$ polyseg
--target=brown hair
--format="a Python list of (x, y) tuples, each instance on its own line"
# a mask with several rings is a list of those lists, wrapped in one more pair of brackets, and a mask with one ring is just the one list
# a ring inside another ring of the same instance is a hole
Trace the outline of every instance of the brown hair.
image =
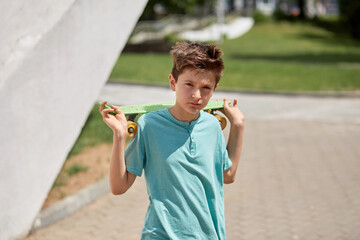
[(173, 58), (173, 67), (171, 73), (177, 82), (178, 77), (185, 69), (190, 68), (203, 71), (206, 70), (214, 72), (216, 84), (218, 83), (222, 75), (224, 68), (223, 60), (220, 58), (223, 53), (220, 49), (217, 49), (215, 44), (208, 45), (204, 43), (195, 43), (179, 42), (174, 46), (170, 52)]

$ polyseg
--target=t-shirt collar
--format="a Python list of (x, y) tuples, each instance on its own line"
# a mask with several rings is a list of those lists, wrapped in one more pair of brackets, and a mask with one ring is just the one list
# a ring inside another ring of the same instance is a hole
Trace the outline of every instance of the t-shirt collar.
[(198, 118), (190, 122), (186, 121), (181, 121), (177, 119), (170, 113), (169, 108), (168, 109), (167, 107), (166, 112), (171, 120), (180, 125), (186, 127), (193, 127), (200, 119), (202, 115), (203, 110), (199, 111), (199, 115)]

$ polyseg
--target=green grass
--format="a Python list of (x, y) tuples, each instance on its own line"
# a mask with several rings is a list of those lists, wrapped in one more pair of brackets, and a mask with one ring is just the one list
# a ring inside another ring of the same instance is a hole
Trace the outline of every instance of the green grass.
[(85, 172), (87, 171), (89, 167), (87, 166), (86, 166), (79, 164), (75, 164), (71, 165), (67, 170), (66, 168), (66, 172), (69, 176), (74, 175), (80, 172)]
[(81, 152), (83, 148), (89, 146), (93, 146), (100, 143), (107, 142), (111, 143), (113, 134), (111, 129), (104, 123), (101, 115), (98, 109), (98, 105), (96, 104), (91, 111), (78, 139), (74, 145), (68, 156), (68, 158)]
[[(98, 109), (98, 104), (95, 104), (91, 111), (85, 124), (78, 138), (73, 147), (69, 153), (66, 161), (72, 156), (76, 155), (82, 152), (85, 147), (98, 145), (97, 144), (106, 142), (111, 143), (113, 139), (113, 134), (111, 129), (104, 123), (101, 115)], [(66, 185), (68, 180), (69, 176), (88, 170), (88, 167), (83, 165), (77, 164), (73, 164), (68, 168), (64, 170), (65, 162), (60, 172), (53, 184), (52, 188), (60, 187)], [(66, 195), (64, 192), (64, 196)]]
[[(343, 36), (337, 35), (331, 32), (307, 23), (295, 22), (268, 22), (260, 24), (256, 24), (247, 34), (239, 38), (231, 40), (225, 40), (223, 44), (219, 46), (224, 52), (225, 71), (220, 83), (220, 88), (241, 89), (268, 91), (278, 90), (283, 91), (350, 91), (360, 89), (360, 43)], [(172, 60), (169, 54), (140, 54), (124, 53), (119, 58), (110, 77), (111, 82), (119, 81), (125, 82), (168, 85), (168, 78), (172, 65)]]
[(133, 53), (135, 54), (123, 53), (119, 58), (110, 76), (111, 81), (117, 82), (118, 81), (123, 82), (125, 81), (133, 83), (137, 83), (158, 84), (162, 85), (168, 83), (168, 76), (171, 71), (172, 67), (172, 59), (169, 53), (167, 54), (143, 53), (145, 54)]
[[(55, 188), (57, 188), (66, 185), (69, 177), (78, 173), (87, 171), (89, 167), (79, 164), (74, 163), (76, 164), (72, 164), (69, 168), (65, 169), (63, 167), (60, 172), (53, 184), (52, 189)], [(60, 193), (64, 196), (67, 195), (63, 192)], [(78, 142), (79, 140), (81, 141), (79, 137)]]
[[(85, 147), (90, 146), (94, 146), (100, 143), (112, 143), (113, 139), (113, 133), (111, 129), (104, 123), (101, 115), (99, 112), (98, 104), (95, 104), (91, 111), (85, 124), (78, 138), (73, 147), (69, 153), (67, 158), (79, 154)], [(127, 143), (130, 141), (127, 139)]]

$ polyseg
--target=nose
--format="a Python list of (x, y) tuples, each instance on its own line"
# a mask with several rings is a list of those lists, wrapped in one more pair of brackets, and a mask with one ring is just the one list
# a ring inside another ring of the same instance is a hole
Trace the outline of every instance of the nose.
[(201, 93), (199, 89), (195, 89), (193, 92), (192, 97), (196, 99), (200, 99), (201, 97)]

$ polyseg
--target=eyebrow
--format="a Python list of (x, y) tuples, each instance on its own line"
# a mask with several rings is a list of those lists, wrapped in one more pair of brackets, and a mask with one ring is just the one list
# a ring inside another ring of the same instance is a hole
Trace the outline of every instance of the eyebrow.
[[(203, 86), (210, 87), (211, 89), (212, 85), (213, 84), (208, 83), (204, 83), (206, 84), (203, 84)], [(184, 83), (188, 82), (192, 83), (197, 82), (189, 79), (187, 79), (183, 81), (186, 82)]]

